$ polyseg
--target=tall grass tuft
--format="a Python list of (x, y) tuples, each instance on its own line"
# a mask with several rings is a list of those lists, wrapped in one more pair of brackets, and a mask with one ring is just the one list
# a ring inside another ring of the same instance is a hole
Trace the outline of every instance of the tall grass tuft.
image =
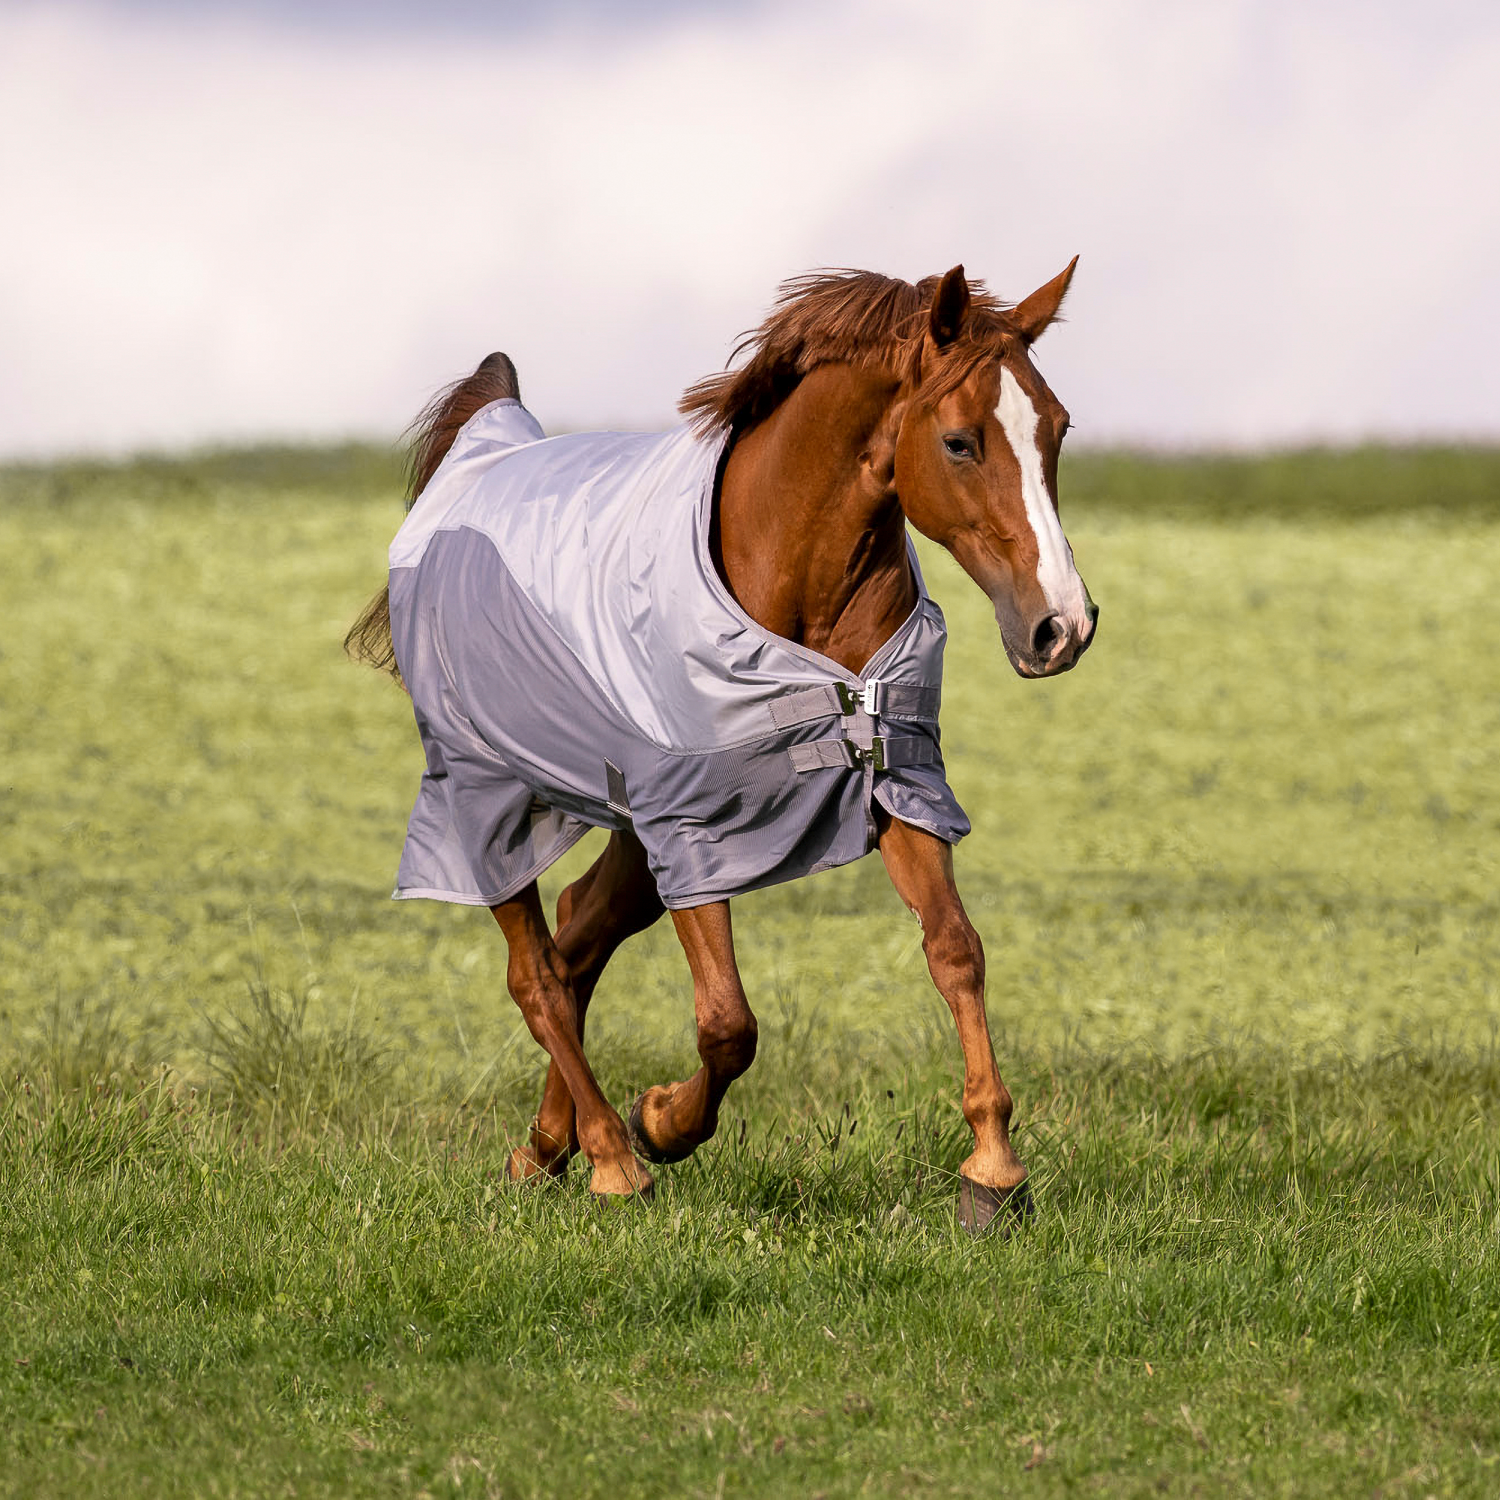
[(167, 1038), (159, 1016), (147, 998), (135, 996), (123, 999), (110, 990), (99, 994), (56, 994), (34, 1027), (21, 1034), (14, 1056), (16, 1071), (54, 1095), (92, 1091), (97, 1085), (115, 1089), (153, 1073), (167, 1054)]
[(273, 1133), (315, 1134), (321, 1128), (355, 1130), (385, 1117), (392, 1102), (396, 1052), (391, 1043), (359, 1029), (351, 1015), (331, 1029), (308, 1024), (308, 990), (288, 990), (258, 977), (247, 981), (245, 999), (238, 1007), (200, 1013), (205, 1033), (202, 1052), (219, 1094), (238, 1107), (251, 1109), (273, 1128)]

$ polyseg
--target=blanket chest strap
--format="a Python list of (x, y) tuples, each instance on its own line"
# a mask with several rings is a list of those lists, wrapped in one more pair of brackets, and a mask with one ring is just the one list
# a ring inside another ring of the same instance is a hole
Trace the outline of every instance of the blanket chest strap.
[(843, 683), (825, 684), (791, 693), (772, 701), (769, 706), (773, 721), (778, 729), (790, 728), (828, 717), (853, 715), (861, 709), (871, 716), (937, 722), (940, 697), (939, 689), (911, 683), (871, 680), (862, 686)]
[(939, 756), (932, 740), (922, 736), (882, 737), (876, 736), (867, 751), (847, 738), (826, 739), (789, 747), (788, 754), (794, 768), (798, 773), (825, 768), (854, 768), (869, 763), (877, 771), (895, 767), (934, 764)]

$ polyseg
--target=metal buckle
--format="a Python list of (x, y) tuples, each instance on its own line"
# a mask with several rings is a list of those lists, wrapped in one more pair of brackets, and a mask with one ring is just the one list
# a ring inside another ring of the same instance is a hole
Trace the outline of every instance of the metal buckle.
[(853, 714), (861, 706), (867, 714), (874, 716), (877, 712), (878, 690), (880, 684), (873, 679), (860, 688), (841, 682), (834, 683), (834, 688), (841, 713), (847, 716)]
[(857, 768), (868, 760), (876, 771), (886, 770), (885, 743), (883, 738), (875, 736), (868, 751), (851, 741), (844, 741), (851, 765)]

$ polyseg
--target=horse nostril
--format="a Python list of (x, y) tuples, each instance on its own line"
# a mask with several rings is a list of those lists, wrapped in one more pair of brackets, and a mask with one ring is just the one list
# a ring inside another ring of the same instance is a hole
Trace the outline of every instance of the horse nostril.
[(1045, 655), (1063, 633), (1057, 615), (1048, 615), (1039, 622), (1034, 629), (1032, 637), (1032, 651), (1038, 657)]

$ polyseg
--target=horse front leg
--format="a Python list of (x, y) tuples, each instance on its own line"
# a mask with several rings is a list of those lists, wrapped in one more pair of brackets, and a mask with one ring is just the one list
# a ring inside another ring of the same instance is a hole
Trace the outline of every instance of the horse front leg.
[(1001, 1078), (994, 1055), (984, 1002), (985, 961), (982, 943), (967, 915), (954, 883), (951, 846), (930, 834), (882, 814), (878, 846), (895, 889), (922, 925), (924, 951), (933, 981), (953, 1013), (964, 1058), (963, 1112), (975, 1138), (975, 1150), (960, 1167), (960, 1221), (972, 1235), (984, 1231), (1004, 1209), (1017, 1218), (1030, 1211), (1027, 1172), (1011, 1144), (1009, 1129), (1013, 1101)]
[(703, 1065), (686, 1081), (652, 1087), (637, 1099), (630, 1115), (630, 1137), (636, 1153), (648, 1161), (659, 1164), (681, 1160), (715, 1134), (720, 1104), (730, 1084), (751, 1066), (757, 1047), (757, 1024), (744, 993), (734, 953), (729, 904), (727, 900), (671, 913), (693, 977), (698, 1050)]
[[(641, 841), (627, 828), (611, 834), (602, 854), (557, 899), (557, 948), (566, 964), (578, 1010), (578, 1039), (581, 1046), (589, 1003), (610, 958), (625, 939), (648, 928), (664, 912)], [(547, 1064), (547, 1079), (527, 1143), (511, 1152), (509, 1171), (512, 1182), (534, 1177), (561, 1177), (578, 1147), (577, 1113), (560, 1069), (555, 1062)]]
[(535, 1040), (546, 1050), (576, 1110), (576, 1138), (593, 1168), (590, 1191), (602, 1196), (651, 1193), (651, 1175), (634, 1159), (622, 1119), (606, 1101), (584, 1055), (579, 1027), (579, 1006), (567, 964), (546, 923), (534, 881), (514, 898), (491, 909), (507, 940), (509, 951), (507, 978), (509, 989)]

